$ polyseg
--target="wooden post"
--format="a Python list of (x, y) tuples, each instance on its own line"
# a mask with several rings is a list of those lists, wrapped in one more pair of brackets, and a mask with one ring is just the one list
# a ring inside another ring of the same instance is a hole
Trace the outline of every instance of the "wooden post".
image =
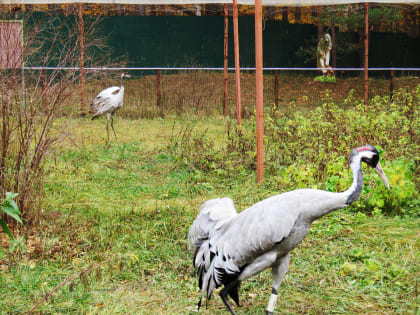
[(159, 110), (161, 118), (162, 117), (164, 116), (163, 109), (161, 103), (161, 71), (162, 70), (158, 69), (156, 71), (156, 104)]
[(228, 113), (228, 109), (227, 105), (228, 101), (228, 6), (225, 2), (224, 7), (224, 115), (226, 116)]
[(364, 2), (364, 20), (365, 24), (364, 41), (364, 102), (367, 106), (368, 102), (368, 36), (369, 32), (368, 13), (368, 6), (369, 8), (368, 2)]
[(238, 15), (237, 0), (233, 0), (233, 16), (234, 38), (234, 44), (235, 66), (235, 70), (236, 92), (236, 107), (237, 121), (240, 126), (241, 124), (242, 119), (241, 114), (242, 110), (241, 109), (241, 95), (240, 72), (239, 49), (238, 21)]
[(46, 71), (43, 67), (41, 70), (40, 77), (41, 75), (41, 101), (43, 110), (46, 110), (45, 94), (46, 84)]
[(262, 0), (255, 0), (255, 56), (256, 78), (256, 111), (257, 143), (257, 182), (260, 183), (264, 180), (264, 141), (263, 116), (263, 58), (262, 35)]
[(332, 67), (335, 68), (336, 66), (336, 39), (335, 28), (333, 24), (331, 26), (331, 36), (332, 40), (331, 63)]
[(393, 97), (394, 85), (394, 71), (392, 68), (390, 71), (390, 100), (393, 101)]
[(274, 101), (276, 108), (278, 108), (279, 94), (278, 96), (279, 83), (278, 74), (278, 70), (274, 70)]
[(84, 31), (83, 10), (83, 4), (79, 2), (79, 9), (78, 13), (79, 17), (79, 31), (80, 53), (80, 79), (81, 99), (81, 103), (80, 112), (81, 116), (85, 116), (87, 112), (85, 106), (85, 82), (84, 61)]

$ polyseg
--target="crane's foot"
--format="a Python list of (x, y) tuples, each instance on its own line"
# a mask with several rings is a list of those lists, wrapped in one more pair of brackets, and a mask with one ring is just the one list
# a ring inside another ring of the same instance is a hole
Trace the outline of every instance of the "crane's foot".
[(224, 289), (220, 291), (220, 296), (225, 305), (228, 309), (232, 315), (236, 315), (236, 313), (233, 308), (228, 299), (228, 293), (225, 287)]

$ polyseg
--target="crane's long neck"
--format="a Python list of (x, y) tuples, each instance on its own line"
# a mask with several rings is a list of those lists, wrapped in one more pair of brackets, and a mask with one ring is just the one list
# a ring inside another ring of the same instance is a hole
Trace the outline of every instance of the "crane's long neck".
[(327, 194), (323, 194), (318, 201), (310, 205), (309, 217), (312, 222), (317, 219), (331, 212), (345, 207), (351, 204), (357, 200), (360, 196), (363, 188), (363, 176), (361, 168), (361, 159), (356, 157), (351, 161), (350, 165), (353, 175), (353, 180), (352, 184), (349, 189), (343, 192), (336, 193), (330, 192), (324, 192)]
[(121, 80), (121, 90), (124, 90), (124, 78), (122, 75)]
[(352, 170), (353, 174), (353, 182), (350, 188), (343, 193), (343, 195), (347, 197), (346, 204), (349, 205), (358, 200), (361, 194), (363, 187), (363, 175), (361, 167), (361, 162), (360, 158), (356, 158), (351, 162), (350, 166)]

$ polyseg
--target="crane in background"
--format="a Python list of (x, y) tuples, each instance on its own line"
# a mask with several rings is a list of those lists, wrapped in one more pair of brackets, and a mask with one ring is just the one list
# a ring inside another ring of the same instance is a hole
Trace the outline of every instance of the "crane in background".
[(106, 114), (107, 120), (106, 131), (107, 129), (107, 144), (109, 145), (110, 141), (109, 136), (109, 121), (111, 118), (111, 127), (113, 131), (116, 140), (117, 142), (117, 138), (115, 130), (113, 126), (113, 116), (116, 111), (123, 106), (124, 86), (124, 78), (128, 78), (132, 76), (122, 72), (121, 77), (121, 87), (116, 86), (110, 87), (100, 92), (94, 99), (90, 106), (92, 112), (94, 112), (92, 119), (93, 120), (105, 114)]

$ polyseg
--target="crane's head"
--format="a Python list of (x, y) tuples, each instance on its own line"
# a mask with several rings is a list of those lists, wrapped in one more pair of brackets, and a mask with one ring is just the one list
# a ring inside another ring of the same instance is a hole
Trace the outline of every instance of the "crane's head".
[(359, 147), (352, 150), (350, 156), (350, 164), (356, 159), (366, 163), (366, 164), (374, 169), (378, 174), (384, 184), (389, 191), (390, 188), (388, 180), (385, 174), (379, 161), (379, 153), (375, 147), (371, 145), (364, 145), (366, 146)]
[(128, 78), (132, 77), (130, 75), (126, 73), (122, 73), (121, 75), (121, 79)]

